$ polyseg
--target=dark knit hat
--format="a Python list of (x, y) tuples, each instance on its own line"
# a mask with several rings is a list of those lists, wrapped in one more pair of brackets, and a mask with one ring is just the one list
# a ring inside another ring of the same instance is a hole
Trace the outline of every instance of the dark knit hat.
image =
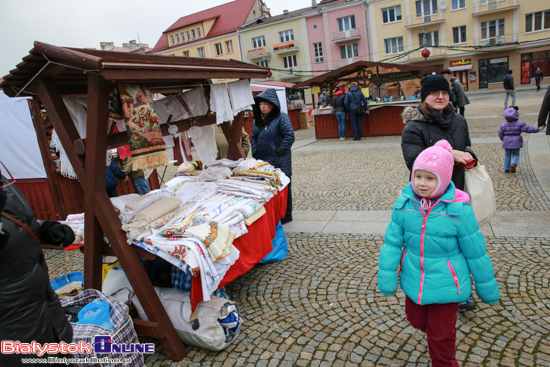
[(449, 83), (443, 75), (439, 74), (431, 74), (424, 77), (421, 81), (421, 100), (424, 101), (428, 95), (433, 92), (440, 91), (446, 91), (450, 94), (450, 88)]

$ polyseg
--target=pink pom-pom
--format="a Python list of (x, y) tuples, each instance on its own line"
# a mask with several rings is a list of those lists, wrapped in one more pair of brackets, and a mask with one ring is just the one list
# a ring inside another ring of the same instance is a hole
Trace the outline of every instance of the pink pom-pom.
[(446, 140), (443, 139), (439, 141), (433, 146), (439, 146), (445, 149), (450, 152), (452, 152), (452, 148), (453, 149), (449, 142)]

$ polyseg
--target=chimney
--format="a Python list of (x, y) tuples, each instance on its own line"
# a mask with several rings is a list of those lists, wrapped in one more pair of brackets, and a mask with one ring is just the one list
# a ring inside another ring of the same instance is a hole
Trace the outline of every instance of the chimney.
[(113, 49), (114, 47), (114, 42), (100, 42), (100, 49), (103, 50), (109, 51)]
[(130, 51), (134, 51), (138, 49), (138, 48), (136, 40), (130, 40), (129, 43)]
[[(283, 10), (283, 14), (286, 14), (284, 15), (288, 14), (289, 11), (287, 10)], [(316, 0), (312, 0), (314, 1)]]
[(312, 0), (312, 7), (315, 8), (317, 7), (317, 3), (316, 0)]

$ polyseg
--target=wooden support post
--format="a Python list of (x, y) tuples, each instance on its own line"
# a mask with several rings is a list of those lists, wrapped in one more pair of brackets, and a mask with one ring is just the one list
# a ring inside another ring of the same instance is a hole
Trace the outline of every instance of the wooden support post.
[(244, 119), (244, 113), (242, 110), (235, 118), (232, 124), (226, 122), (221, 125), (223, 132), (228, 142), (228, 147), (227, 158), (231, 160), (237, 160), (241, 158), (246, 158), (244, 151), (241, 144), (242, 128)]

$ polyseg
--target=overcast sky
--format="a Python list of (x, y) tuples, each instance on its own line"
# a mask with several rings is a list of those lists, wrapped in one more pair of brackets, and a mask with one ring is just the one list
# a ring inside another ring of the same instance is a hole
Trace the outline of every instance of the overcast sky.
[[(134, 39), (153, 48), (162, 33), (181, 17), (229, 2), (228, 0), (131, 0), (15, 0), (0, 0), (0, 77), (7, 75), (29, 52), (33, 47), (34, 41), (39, 41), (59, 46), (100, 49), (100, 42), (114, 42), (117, 47)], [(311, 6), (311, 0), (263, 0), (271, 10), (271, 16), (282, 14), (285, 9), (290, 11)]]

